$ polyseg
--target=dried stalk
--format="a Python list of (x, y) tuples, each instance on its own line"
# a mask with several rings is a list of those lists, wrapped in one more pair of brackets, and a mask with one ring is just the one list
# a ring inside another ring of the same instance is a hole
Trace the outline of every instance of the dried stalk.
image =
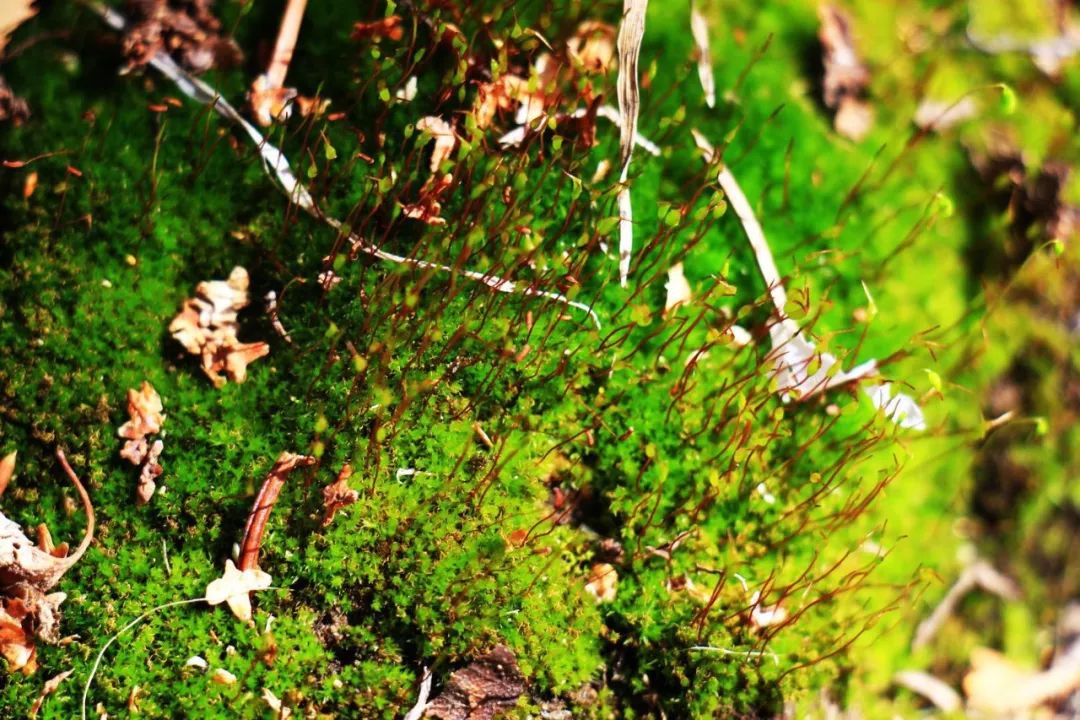
[(700, 83), (704, 92), (707, 106), (712, 109), (715, 105), (715, 82), (713, 73), (707, 21), (698, 9), (697, 3), (691, 0), (691, 31), (696, 45), (698, 74)]
[(623, 15), (617, 38), (619, 61), (617, 84), (618, 107), (621, 119), (620, 128), (620, 161), (621, 165), (620, 182), (622, 186), (618, 195), (618, 202), (620, 218), (619, 268), (621, 285), (626, 288), (633, 246), (633, 217), (628, 175), (637, 129), (640, 98), (638, 67), (641, 43), (645, 28), (645, 18), (648, 0), (624, 0)]
[(266, 525), (271, 511), (276, 502), (288, 474), (297, 467), (312, 465), (316, 458), (284, 452), (278, 458), (262, 485), (247, 519), (241, 546), (240, 556), (237, 566), (241, 572), (258, 568), (258, 558)]

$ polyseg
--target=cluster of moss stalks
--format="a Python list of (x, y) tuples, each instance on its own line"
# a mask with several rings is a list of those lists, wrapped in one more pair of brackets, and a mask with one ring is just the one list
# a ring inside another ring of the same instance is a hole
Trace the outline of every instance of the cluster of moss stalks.
[[(911, 710), (914, 698), (880, 696), (893, 669), (929, 659), (906, 653), (911, 630), (973, 543), (1020, 577), (1033, 600), (1021, 610), (973, 605), (992, 637), (959, 621), (945, 630), (955, 668), (973, 644), (994, 642), (1034, 654), (1032, 637), (1079, 581), (1068, 556), (1076, 498), (1067, 481), (1075, 400), (1059, 391), (1076, 376), (1066, 325), (1074, 250), (1040, 243), (1040, 226), (1025, 229), (1021, 254), (987, 252), (1018, 240), (1008, 212), (977, 179), (967, 157), (991, 128), (1011, 131), (1032, 165), (1077, 152), (1066, 140), (1080, 93), (1076, 72), (1050, 84), (1022, 57), (986, 57), (960, 47), (967, 4), (927, 10), (905, 3), (853, 2), (857, 30), (875, 73), (870, 96), (889, 98), (866, 141), (837, 138), (819, 101), (814, 3), (706, 4), (711, 28), (719, 107), (704, 106), (685, 8), (652, 3), (643, 48), (642, 132), (664, 148), (661, 157), (634, 156), (635, 255), (626, 290), (607, 246), (617, 232), (616, 176), (593, 180), (599, 160), (617, 158), (618, 131), (601, 123), (592, 148), (546, 133), (509, 152), (468, 119), (478, 76), (527, 66), (586, 19), (618, 23), (621, 3), (312, 3), (288, 81), (331, 100), (334, 118), (294, 119), (271, 133), (323, 208), (354, 232), (393, 252), (512, 278), (592, 305), (602, 324), (549, 299), (497, 293), (456, 273), (419, 270), (352, 254), (344, 236), (289, 206), (243, 138), (212, 113), (151, 72), (120, 77), (119, 39), (77, 3), (49, 3), (13, 40), (36, 38), (2, 67), (35, 114), (24, 126), (0, 128), (0, 156), (34, 162), (0, 172), (0, 451), (20, 450), (20, 472), (3, 498), (3, 513), (28, 527), (45, 521), (59, 540), (79, 534), (50, 452), (59, 444), (91, 488), (100, 527), (94, 547), (64, 581), (66, 645), (40, 647), (38, 674), (0, 678), (0, 715), (22, 717), (46, 677), (73, 667), (75, 673), (43, 707), (42, 718), (72, 718), (96, 650), (126, 622), (154, 605), (202, 594), (238, 541), (254, 491), (280, 451), (312, 453), (319, 464), (289, 479), (270, 521), (260, 561), (277, 589), (257, 594), (254, 628), (199, 604), (155, 614), (110, 650), (90, 691), (90, 706), (123, 717), (131, 697), (143, 717), (268, 717), (264, 687), (305, 717), (399, 717), (414, 703), (425, 666), (442, 686), (451, 672), (499, 643), (512, 649), (528, 682), (521, 717), (553, 702), (580, 718), (766, 716), (819, 703), (819, 691), (873, 713)], [(813, 330), (817, 346), (847, 359), (892, 358), (882, 372), (923, 401), (931, 430), (917, 436), (895, 429), (860, 392), (836, 391), (804, 403), (782, 403), (770, 385), (764, 292), (742, 233), (691, 138), (690, 127), (712, 137), (751, 198), (789, 284), (791, 316)], [(250, 271), (253, 299), (275, 290), (287, 344), (256, 301), (240, 318), (244, 337), (272, 343), (244, 384), (215, 389), (165, 329), (199, 280), (225, 277), (235, 264)], [(167, 415), (159, 492), (145, 508), (134, 504), (135, 472), (118, 455), (125, 392), (147, 380), (161, 393)], [(429, 153), (413, 126), (422, 116), (460, 117), (461, 146), (446, 165), (458, 182), (443, 200), (444, 227), (401, 216), (427, 178)], [(225, 96), (239, 101), (277, 24), (275, 4), (220, 1), (217, 10), (250, 58), (245, 67), (206, 75)], [(911, 129), (917, 89), (952, 99), (972, 90), (982, 104), (980, 119), (941, 137)], [(1021, 421), (985, 449), (982, 398), (1009, 367), (1026, 368)], [(971, 488), (1004, 466), (1023, 466), (1027, 480), (991, 515), (971, 508)], [(322, 528), (322, 488), (348, 462), (361, 499)], [(352, 43), (349, 25), (393, 13), (404, 17), (402, 40)], [(619, 575), (614, 599), (599, 605), (585, 587), (594, 563), (609, 562)], [(664, 313), (666, 270), (683, 262), (693, 301)], [(989, 85), (1006, 79), (1017, 89), (1021, 111), (1007, 116)], [(184, 662), (195, 654), (238, 677), (223, 686)], [(754, 621), (755, 594), (789, 615), (777, 626)], [(1032, 532), (1048, 513), (1062, 523), (1049, 545)], [(756, 338), (739, 349), (727, 329), (736, 321)], [(615, 74), (590, 81), (613, 102)], [(411, 75), (419, 82), (414, 101), (396, 98)], [(329, 291), (316, 277), (328, 268), (342, 279)], [(1030, 542), (1043, 565), (1011, 550)], [(24, 198), (27, 173), (37, 172), (37, 190)]]

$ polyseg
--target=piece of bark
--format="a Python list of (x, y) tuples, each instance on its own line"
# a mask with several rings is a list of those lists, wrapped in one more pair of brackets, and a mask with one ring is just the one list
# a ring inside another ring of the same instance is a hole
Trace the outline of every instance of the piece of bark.
[(445, 688), (427, 707), (424, 716), (444, 720), (492, 720), (498, 713), (513, 708), (525, 689), (524, 678), (519, 669), (513, 652), (506, 647), (499, 645), (486, 654), (474, 660), (468, 665), (452, 674)]

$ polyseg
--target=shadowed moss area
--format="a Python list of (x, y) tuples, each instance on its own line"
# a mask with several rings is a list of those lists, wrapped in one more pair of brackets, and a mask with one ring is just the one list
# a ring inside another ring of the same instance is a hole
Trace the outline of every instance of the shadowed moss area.
[[(937, 663), (956, 675), (972, 646), (991, 643), (1036, 658), (1035, 633), (1076, 590), (1074, 453), (1075, 361), (1068, 328), (1077, 251), (1047, 243), (1039, 224), (1016, 233), (1014, 213), (977, 176), (968, 157), (1002, 133), (1018, 139), (1032, 173), (1049, 160), (1075, 161), (1076, 70), (1052, 84), (1023, 57), (982, 55), (961, 44), (968, 4), (852, 3), (857, 40), (873, 70), (874, 131), (858, 144), (837, 136), (821, 103), (817, 8), (813, 2), (707, 3), (719, 103), (704, 106), (686, 7), (651, 3), (643, 46), (641, 132), (663, 149), (657, 158), (637, 149), (631, 169), (636, 249), (628, 289), (618, 287), (617, 169), (599, 178), (598, 162), (618, 160), (618, 128), (600, 118), (594, 147), (548, 131), (509, 151), (496, 142), (510, 118), (480, 130), (469, 112), (481, 81), (509, 68), (523, 74), (547, 46), (561, 46), (583, 19), (618, 24), (621, 2), (596, 3), (311, 3), (288, 82), (331, 100), (328, 116), (293, 120), (269, 133), (326, 212), (384, 250), (453, 267), (455, 272), (394, 265), (351, 250), (347, 237), (288, 203), (244, 135), (151, 70), (120, 77), (119, 39), (82, 5), (50, 3), (11, 42), (36, 39), (1, 68), (35, 113), (25, 126), (0, 128), (0, 156), (28, 163), (0, 169), (0, 452), (20, 451), (16, 476), (3, 497), (3, 514), (28, 528), (46, 522), (57, 541), (77, 538), (84, 523), (51, 453), (59, 444), (90, 488), (100, 524), (92, 550), (62, 581), (65, 645), (38, 645), (38, 673), (0, 678), (0, 716), (23, 717), (48, 676), (74, 669), (39, 716), (78, 717), (81, 690), (101, 645), (134, 617), (162, 603), (201, 596), (238, 543), (255, 493), (280, 451), (312, 454), (319, 464), (291, 475), (269, 520), (260, 561), (275, 587), (256, 594), (254, 627), (201, 603), (164, 609), (127, 633), (106, 653), (88, 697), (90, 715), (124, 716), (131, 701), (143, 717), (271, 717), (264, 688), (306, 717), (403, 717), (428, 667), (440, 689), (451, 673), (499, 643), (513, 650), (528, 686), (514, 714), (535, 717), (545, 702), (579, 717), (752, 717), (817, 711), (822, 692), (875, 718), (916, 712), (918, 700), (888, 688), (894, 670)], [(789, 288), (789, 313), (847, 367), (878, 357), (884, 377), (921, 401), (930, 429), (921, 435), (896, 428), (856, 389), (785, 404), (773, 391), (765, 292), (741, 228), (689, 132), (693, 127), (714, 141), (755, 207)], [(271, 355), (250, 365), (247, 382), (215, 389), (166, 328), (199, 281), (224, 278), (238, 264), (250, 272), (252, 304), (240, 315), (240, 340), (270, 342)], [(974, 599), (931, 651), (908, 652), (912, 630), (975, 548), (1018, 577), (1031, 602), (1002, 612), (996, 600)], [(147, 380), (161, 393), (165, 413), (162, 487), (147, 507), (134, 504), (138, 470), (118, 456), (127, 391)], [(216, 9), (249, 57), (242, 67), (204, 77), (236, 105), (263, 63), (280, 15), (278, 4), (221, 2)], [(426, 114), (455, 120), (460, 145), (439, 170), (455, 176), (437, 227), (404, 216), (429, 177), (430, 144), (414, 125)], [(950, 102), (968, 92), (981, 104), (978, 118), (944, 134), (919, 133), (909, 119), (926, 93)], [(347, 462), (360, 499), (323, 528), (321, 491)], [(590, 305), (600, 320), (548, 298), (495, 292), (460, 270), (485, 272)], [(987, 433), (991, 391), (1004, 375), (1022, 389), (1014, 424)], [(404, 19), (402, 40), (350, 41), (351, 23), (397, 13)], [(615, 72), (569, 82), (567, 103), (598, 95), (615, 105)], [(610, 563), (619, 577), (614, 599), (598, 604), (585, 587), (597, 562)], [(664, 312), (666, 271), (683, 262), (693, 301)], [(992, 468), (1017, 482), (1013, 497), (980, 492)], [(239, 678), (228, 686), (184, 662), (196, 654)], [(274, 331), (262, 299), (272, 289), (291, 343)], [(756, 604), (783, 606), (789, 621), (772, 625), (755, 620)], [(731, 324), (747, 328), (755, 342), (736, 348)], [(418, 80), (415, 100), (396, 99), (410, 75)], [(1001, 102), (1001, 82), (1019, 99), (1019, 111)], [(316, 278), (330, 269), (341, 281), (329, 289)], [(37, 172), (37, 190), (24, 198), (27, 173)]]

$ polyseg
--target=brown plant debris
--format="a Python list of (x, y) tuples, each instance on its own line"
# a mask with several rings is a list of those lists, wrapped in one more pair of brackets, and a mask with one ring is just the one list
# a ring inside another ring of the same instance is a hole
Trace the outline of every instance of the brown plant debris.
[(317, 458), (282, 451), (263, 483), (248, 516), (242, 541), (238, 568), (245, 570), (257, 567), (262, 538), (267, 520), (288, 475), (297, 468), (313, 465)]
[(452, 128), (445, 120), (436, 116), (425, 116), (417, 122), (416, 129), (434, 139), (434, 147), (429, 165), (431, 174), (437, 173), (442, 163), (449, 158), (456, 146), (457, 141)]
[(79, 546), (72, 555), (66, 555), (66, 544), (54, 549), (47, 530), (39, 531), (40, 545), (35, 545), (16, 524), (0, 513), (0, 654), (6, 659), (10, 670), (20, 670), (27, 674), (35, 670), (35, 638), (52, 644), (59, 641), (60, 606), (67, 594), (61, 592), (46, 594), (85, 553), (93, 537), (95, 521), (93, 508), (86, 490), (68, 463), (62, 451), (58, 448), (55, 455), (80, 496), (87, 516), (87, 527)]
[(32, 17), (37, 13), (37, 9), (33, 7), (34, 0), (6, 0), (0, 3), (0, 58), (2, 56), (10, 34), (21, 24)]
[(17, 126), (27, 121), (31, 115), (28, 103), (21, 97), (15, 94), (4, 78), (0, 75), (0, 122), (10, 121)]
[(430, 225), (446, 225), (446, 220), (440, 216), (442, 206), (440, 200), (441, 196), (453, 185), (453, 174), (447, 173), (438, 179), (430, 178), (421, 189), (417, 202), (402, 205), (402, 211), (405, 217), (418, 220)]
[(17, 451), (13, 451), (5, 456), (0, 461), (0, 497), (4, 493), (14, 473), (17, 455)]
[(161, 398), (149, 382), (144, 381), (139, 391), (128, 389), (128, 408), (129, 420), (118, 429), (118, 435), (126, 441), (120, 452), (121, 456), (135, 465), (141, 465), (140, 479), (136, 494), (137, 502), (141, 505), (148, 503), (156, 489), (156, 479), (163, 471), (157, 461), (163, 449), (163, 442), (159, 439), (150, 442), (148, 436), (159, 433), (165, 419)]
[(486, 654), (474, 660), (467, 666), (453, 673), (444, 689), (427, 707), (424, 717), (438, 718), (442, 720), (490, 720), (499, 713), (514, 707), (525, 688), (524, 679), (519, 669), (513, 652), (500, 644)]
[(67, 670), (56, 675), (46, 681), (38, 697), (33, 704), (29, 712), (30, 719), (36, 718), (37, 714), (40, 710), (46, 698), (57, 690), (60, 684), (69, 676), (73, 673), (73, 670)]
[(371, 40), (378, 42), (385, 38), (394, 41), (400, 40), (403, 36), (403, 31), (401, 19), (398, 15), (393, 15), (371, 22), (355, 22), (350, 38), (355, 41)]
[(185, 300), (181, 311), (170, 324), (169, 332), (190, 353), (201, 357), (203, 370), (217, 388), (223, 386), (228, 379), (241, 383), (246, 379), (246, 366), (269, 353), (269, 346), (266, 342), (241, 343), (238, 339), (238, 312), (248, 305), (249, 275), (243, 267), (237, 266), (232, 271), (228, 279), (202, 282), (196, 286), (196, 297)]
[(591, 568), (588, 582), (585, 587), (586, 591), (599, 603), (606, 603), (612, 601), (616, 598), (618, 577), (616, 568), (608, 563), (596, 563)]
[(235, 565), (232, 560), (226, 560), (223, 576), (211, 582), (206, 588), (205, 599), (208, 604), (216, 605), (226, 602), (236, 617), (247, 623), (252, 623), (252, 611), (249, 592), (268, 588), (272, 581), (271, 576), (258, 568), (258, 557), (267, 520), (288, 475), (298, 467), (307, 466), (317, 462), (313, 457), (284, 452), (279, 456), (263, 483), (249, 514), (241, 544), (239, 563)]
[(616, 65), (615, 51), (616, 29), (609, 24), (597, 21), (583, 21), (578, 27), (575, 33), (567, 42), (567, 53), (571, 60), (587, 74), (606, 74)]
[(308, 0), (289, 0), (286, 4), (273, 51), (266, 72), (256, 78), (249, 92), (249, 101), (256, 119), (259, 124), (265, 127), (277, 120), (287, 119), (291, 113), (294, 100), (298, 99), (298, 93), (294, 88), (284, 87), (285, 79), (293, 56), (306, 6)]
[(870, 80), (870, 73), (861, 60), (854, 45), (849, 16), (833, 5), (824, 4), (819, 7), (819, 38), (823, 48), (824, 77), (823, 82), (823, 99), (825, 106), (835, 111), (834, 128), (842, 135), (856, 141), (865, 136), (873, 123), (873, 110), (862, 98)]
[(211, 12), (212, 0), (127, 0), (125, 7), (130, 23), (122, 42), (123, 52), (127, 59), (126, 71), (145, 66), (157, 52), (167, 52), (184, 68), (194, 73), (201, 73), (215, 67), (229, 67), (238, 64), (242, 57), (240, 49), (232, 39), (223, 35), (221, 23)]
[(323, 488), (322, 492), (324, 500), (325, 511), (321, 524), (325, 527), (329, 525), (338, 511), (356, 502), (359, 496), (357, 491), (349, 487), (347, 482), (352, 474), (352, 469), (349, 464), (345, 464), (334, 482)]

